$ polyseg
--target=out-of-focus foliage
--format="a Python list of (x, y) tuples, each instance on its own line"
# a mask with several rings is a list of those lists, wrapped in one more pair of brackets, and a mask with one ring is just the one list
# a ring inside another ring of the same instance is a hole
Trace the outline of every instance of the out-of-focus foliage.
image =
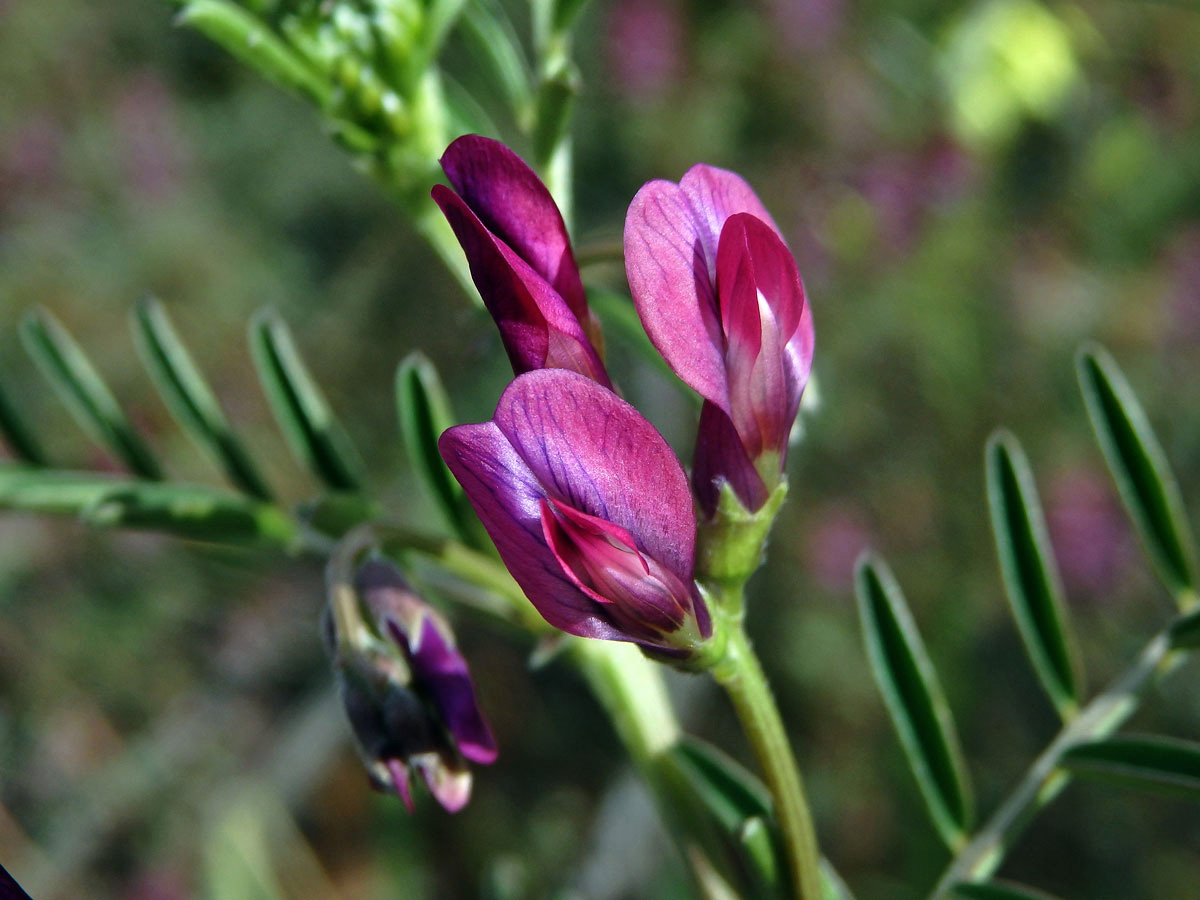
[[(1057, 727), (1008, 616), (985, 509), (983, 440), (999, 424), (1019, 435), (1036, 478), (1090, 684), (1103, 684), (1163, 621), (1170, 606), (1141, 557), (1078, 399), (1072, 353), (1082, 339), (1109, 346), (1147, 410), (1193, 510), (1200, 501), (1200, 11), (1183, 2), (988, 0), (955, 4), (930, 0), (596, 0), (585, 9), (577, 38), (576, 217), (584, 255), (616, 238), (630, 196), (649, 177), (676, 178), (697, 159), (739, 170), (756, 186), (795, 249), (815, 311), (820, 402), (790, 460), (791, 488), (765, 570), (752, 585), (750, 618), (809, 780), (824, 848), (861, 900), (918, 898), (946, 861), (905, 765), (868, 676), (851, 601), (852, 560), (869, 541), (894, 565), (953, 708), (982, 813), (991, 807)], [(428, 804), (409, 820), (397, 801), (369, 794), (341, 722), (318, 643), (321, 574), (310, 564), (93, 531), (71, 522), (0, 517), (0, 857), (36, 897), (535, 898), (573, 889), (590, 898), (687, 896), (646, 800), (626, 779), (618, 745), (582, 688), (556, 667), (526, 671), (527, 647), (462, 621), (460, 635), (502, 750), (465, 813), (450, 819)], [(418, 347), (438, 366), (459, 416), (486, 418), (509, 371), (491, 329), (377, 186), (353, 171), (307, 110), (195, 34), (173, 28), (165, 2), (0, 2), (0, 381), (55, 465), (109, 468), (25, 357), (16, 332), (26, 310), (43, 305), (73, 333), (173, 477), (217, 483), (217, 473), (170, 418), (136, 361), (127, 310), (146, 292), (160, 296), (243, 440), (273, 465), (264, 477), (284, 499), (304, 497), (310, 483), (285, 450), (256, 382), (244, 328), (257, 308), (274, 305), (358, 447), (383, 505), (404, 521), (440, 523), (439, 512), (415, 491), (395, 422), (393, 377), (398, 360)], [(1078, 785), (1041, 818), (1001, 874), (1066, 897), (1188, 896), (1200, 858), (1200, 817), (1181, 802)], [(610, 369), (683, 455), (689, 453), (694, 410), (610, 328)], [(1186, 671), (1150, 699), (1134, 728), (1194, 737), (1200, 702)], [(720, 698), (684, 677), (677, 681), (686, 725), (728, 747), (733, 721)], [(620, 267), (597, 263), (584, 274), (599, 287), (622, 288)], [(471, 42), (453, 34), (447, 51), (460, 67), (471, 62)]]

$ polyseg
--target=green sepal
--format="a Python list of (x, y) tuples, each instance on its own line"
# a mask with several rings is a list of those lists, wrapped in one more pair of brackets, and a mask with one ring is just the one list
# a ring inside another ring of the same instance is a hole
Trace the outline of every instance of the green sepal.
[(721, 485), (717, 508), (712, 517), (700, 521), (697, 534), (696, 579), (702, 582), (713, 582), (726, 585), (743, 583), (760, 567), (768, 534), (787, 493), (786, 479), (781, 479), (772, 491), (763, 507), (753, 512), (745, 508), (728, 482)]
[(1079, 657), (1068, 623), (1060, 577), (1056, 566), (1034, 480), (1026, 457), (1016, 438), (1005, 430), (991, 436), (986, 449), (986, 480), (992, 527), (1007, 595), (1027, 651), (1040, 681), (1063, 719), (1070, 718), (1077, 709), (1082, 689), (1081, 685)]
[(1091, 422), (1125, 505), (1160, 578), (1184, 608), (1196, 601), (1198, 580), (1195, 543), (1185, 512), (1178, 485), (1145, 413), (1123, 374), (1109, 353), (1097, 344), (1082, 348), (1077, 357), (1078, 376)]
[(148, 479), (159, 480), (163, 477), (162, 469), (81, 347), (55, 317), (42, 308), (28, 314), (19, 325), (20, 340), (39, 370), (60, 397), (78, 423), (95, 441), (110, 452), (134, 473)]
[(1065, 751), (1060, 760), (1061, 765), (1075, 774), (1125, 786), (1168, 792), (1200, 799), (1200, 743), (1153, 735), (1129, 735), (1076, 744)]
[(986, 882), (961, 882), (951, 887), (951, 896), (965, 900), (1058, 900), (1055, 897), (1045, 892), (1012, 882), (1001, 880), (994, 880)]
[(137, 304), (133, 310), (132, 321), (137, 346), (160, 394), (176, 420), (201, 449), (220, 465), (231, 483), (246, 494), (264, 501), (271, 500), (271, 492), (259, 470), (232, 429), (219, 402), (181, 340), (162, 305), (155, 298), (147, 297)]
[(476, 541), (479, 535), (472, 533), (471, 523), (475, 519), (462, 489), (445, 464), (438, 450), (438, 440), (441, 434), (456, 422), (450, 401), (435, 367), (422, 353), (416, 352), (406, 357), (399, 366), (396, 377), (396, 399), (403, 440), (408, 457), (423, 485), (456, 536), (468, 544)]
[(364, 464), (344, 427), (334, 414), (300, 356), (288, 327), (271, 309), (259, 311), (251, 322), (249, 333), (252, 354), (270, 407), (292, 451), (320, 481), (333, 491), (355, 492), (363, 489), (366, 480)]
[(865, 642), (872, 672), (887, 707), (936, 828), (945, 843), (953, 850), (964, 844), (972, 821), (973, 800), (954, 722), (938, 678), (899, 586), (883, 559), (865, 553), (856, 566), (856, 592)]
[(323, 109), (331, 105), (332, 86), (313, 66), (290, 46), (263, 21), (229, 0), (188, 0), (178, 14), (176, 22), (194, 28), (238, 58), (281, 86), (311, 98)]

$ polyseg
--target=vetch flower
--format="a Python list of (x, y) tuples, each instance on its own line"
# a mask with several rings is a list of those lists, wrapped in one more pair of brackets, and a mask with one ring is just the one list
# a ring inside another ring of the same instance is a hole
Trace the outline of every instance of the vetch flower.
[(677, 184), (657, 179), (643, 186), (632, 202), (627, 215), (624, 236), (626, 270), (633, 298), (648, 336), (678, 376), (704, 398), (693, 468), (693, 483), (704, 511), (711, 515), (716, 508), (722, 484), (728, 483), (747, 510), (760, 510), (781, 478), (789, 435), (812, 364), (813, 324), (797, 267), (769, 214), (744, 179), (730, 172), (702, 164), (692, 167)]
[(574, 635), (635, 642), (646, 649), (674, 659), (691, 657), (713, 632), (707, 609), (693, 581), (696, 528), (693, 506), (685, 474), (670, 447), (649, 422), (613, 392), (574, 372), (553, 369), (527, 373), (515, 379), (502, 395), (492, 421), (449, 428), (438, 442), (441, 454), (466, 493), (512, 575), (541, 615), (554, 627)]
[(361, 755), (375, 787), (394, 790), (412, 812), (410, 772), (418, 772), (442, 807), (455, 813), (469, 801), (472, 777), (466, 761), (489, 765), (497, 756), (495, 740), (480, 710), (466, 662), (456, 648), (450, 626), (408, 586), (397, 569), (377, 559), (363, 564), (355, 579), (353, 597), (331, 597), (331, 605), (348, 602), (352, 608), (331, 609), (325, 623), (326, 646), (334, 666), (342, 698)]
[(438, 184), (430, 193), (446, 217), (467, 256), (473, 280), (496, 323), (516, 374), (543, 368), (568, 368), (609, 387), (609, 379), (597, 348), (602, 346), (598, 323), (590, 312), (563, 218), (546, 186), (514, 152), (498, 141), (471, 134), (454, 140), (440, 161), (454, 190)]

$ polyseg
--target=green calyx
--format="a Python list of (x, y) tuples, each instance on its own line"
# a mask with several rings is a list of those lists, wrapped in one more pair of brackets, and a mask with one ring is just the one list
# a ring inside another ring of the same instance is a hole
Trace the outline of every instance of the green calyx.
[(728, 483), (722, 485), (717, 507), (712, 517), (701, 521), (699, 527), (696, 566), (696, 579), (703, 584), (716, 584), (725, 587), (744, 584), (760, 565), (769, 531), (787, 493), (787, 478), (781, 478), (770, 493), (766, 502), (759, 510), (751, 511), (744, 506)]

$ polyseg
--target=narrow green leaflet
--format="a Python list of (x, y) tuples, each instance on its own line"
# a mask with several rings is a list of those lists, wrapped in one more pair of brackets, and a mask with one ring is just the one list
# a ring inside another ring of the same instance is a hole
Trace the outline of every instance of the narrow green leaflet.
[(79, 423), (92, 438), (111, 452), (133, 472), (147, 479), (159, 480), (164, 476), (157, 461), (130, 422), (82, 349), (61, 324), (47, 311), (38, 309), (26, 316), (19, 325), (20, 340), (43, 375), (51, 384)]
[(989, 440), (986, 451), (986, 479), (992, 526), (1005, 587), (1024, 642), (1038, 676), (1063, 719), (1070, 717), (1078, 707), (1081, 690), (1078, 656), (1069, 628), (1060, 579), (1047, 534), (1044, 518), (1030, 467), (1019, 442), (1009, 432), (998, 432)]
[(153, 298), (146, 298), (134, 307), (133, 324), (136, 341), (146, 366), (172, 414), (193, 440), (221, 466), (231, 483), (250, 496), (265, 500), (271, 499), (271, 492), (259, 470), (232, 430), (222, 408), (174, 328), (161, 304)]
[(952, 717), (935, 672), (896, 580), (882, 559), (868, 554), (857, 564), (856, 592), (870, 666), (938, 831), (948, 846), (955, 848), (964, 842), (972, 819), (972, 798)]
[(291, 549), (298, 538), (296, 525), (278, 508), (207, 486), (164, 484), (96, 473), (13, 468), (0, 470), (0, 508), (44, 514), (73, 515), (94, 526), (152, 530), (201, 541), (239, 545), (258, 544)]
[(192, 540), (234, 545), (261, 544), (290, 549), (298, 538), (296, 527), (286, 514), (276, 507), (227, 493), (219, 489), (198, 485), (137, 484), (106, 492), (81, 512), (82, 520), (95, 526), (153, 530)]
[(1200, 744), (1168, 737), (1148, 735), (1128, 735), (1074, 745), (1062, 755), (1061, 764), (1075, 774), (1133, 787), (1157, 790), (1200, 798)]
[(820, 865), (820, 875), (822, 891), (822, 900), (855, 900), (848, 886), (826, 858), (822, 857)]
[(439, 436), (455, 422), (448, 398), (434, 365), (418, 351), (406, 357), (398, 368), (396, 380), (396, 398), (403, 440), (409, 459), (430, 495), (455, 533), (465, 541), (469, 540), (469, 512), (462, 489), (450, 473), (439, 453), (437, 443)]
[(359, 492), (365, 484), (365, 466), (342, 424), (334, 415), (299, 355), (289, 329), (272, 310), (262, 310), (250, 323), (250, 341), (252, 354), (271, 409), (293, 452), (330, 490)]
[(77, 515), (113, 490), (120, 490), (141, 483), (127, 477), (85, 472), (41, 470), (28, 468), (0, 468), (0, 508), (42, 514)]
[(4, 390), (0, 388), (0, 435), (17, 458), (31, 465), (44, 467), (47, 463), (47, 458), (39, 443), (11, 402)]
[(678, 797), (680, 825), (696, 841), (707, 848), (710, 862), (722, 861), (723, 877), (733, 881), (741, 897), (764, 898), (777, 896), (785, 868), (772, 815), (769, 794), (756, 777), (712, 745), (693, 737), (686, 737), (671, 747), (668, 760), (687, 785), (687, 792)]
[(1111, 355), (1102, 347), (1091, 345), (1083, 348), (1077, 358), (1078, 376), (1091, 421), (1125, 504), (1160, 577), (1181, 603), (1194, 602), (1198, 586), (1195, 544), (1184, 510), (1178, 486), (1160, 445), (1139, 402)]
[(328, 81), (263, 21), (229, 0), (187, 0), (177, 17), (179, 23), (194, 28), (241, 60), (280, 85), (312, 98), (321, 108), (327, 108), (331, 102), (332, 88)]
[(502, 8), (493, 0), (473, 0), (459, 19), (461, 34), (473, 59), (487, 69), (492, 81), (500, 87), (507, 104), (519, 122), (533, 110), (533, 84), (530, 68), (521, 49), (521, 42)]
[(1056, 900), (1056, 898), (1048, 893), (1009, 881), (995, 880), (988, 882), (962, 882), (951, 888), (951, 895), (962, 900)]
[(1200, 610), (1195, 610), (1190, 613), (1179, 617), (1172, 625), (1169, 630), (1170, 640), (1173, 649), (1195, 649), (1200, 648)]
[(578, 77), (569, 64), (564, 62), (557, 70), (547, 73), (540, 79), (535, 101), (534, 128), (532, 135), (533, 157), (537, 167), (544, 167), (549, 164), (555, 151), (560, 145), (564, 137), (577, 89)]

